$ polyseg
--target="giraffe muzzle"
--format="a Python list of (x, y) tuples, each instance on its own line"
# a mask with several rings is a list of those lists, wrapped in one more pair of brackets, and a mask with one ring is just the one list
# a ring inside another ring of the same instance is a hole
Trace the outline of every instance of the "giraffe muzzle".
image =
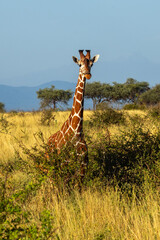
[(92, 75), (90, 73), (86, 73), (85, 75), (84, 73), (85, 78), (89, 80), (90, 79)]

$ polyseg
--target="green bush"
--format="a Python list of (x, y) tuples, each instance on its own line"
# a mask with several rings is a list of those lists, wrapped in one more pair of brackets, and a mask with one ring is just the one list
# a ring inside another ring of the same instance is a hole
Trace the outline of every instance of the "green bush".
[(131, 103), (133, 104), (125, 104), (123, 108), (125, 110), (146, 110), (146, 106), (141, 104)]
[(108, 110), (110, 108), (108, 103), (106, 102), (102, 102), (96, 105), (96, 110)]
[(135, 188), (138, 193), (143, 192), (143, 188), (145, 183), (146, 183), (153, 187), (156, 187), (160, 185), (160, 131), (157, 135), (153, 135), (150, 131), (145, 132), (141, 127), (137, 127), (129, 132), (131, 133), (123, 133), (122, 136), (113, 141), (111, 141), (109, 137), (100, 139), (98, 143), (94, 143), (90, 146), (89, 167), (90, 171), (88, 177), (93, 179), (91, 180), (97, 179), (105, 184), (110, 184), (114, 186), (118, 185), (122, 190), (130, 194), (134, 188)]
[(125, 123), (125, 119), (122, 112), (119, 112), (111, 108), (109, 108), (103, 111), (98, 111), (98, 110), (94, 112), (94, 113), (91, 120), (90, 121), (90, 126), (98, 127), (111, 124), (123, 124)]
[(42, 113), (40, 123), (43, 125), (50, 125), (52, 121), (53, 122), (55, 119), (55, 115), (53, 115), (53, 110), (51, 109), (46, 109), (42, 111)]
[(22, 161), (21, 165), (17, 159), (17, 162), (8, 163), (6, 166), (2, 164), (0, 166), (0, 226), (0, 239), (8, 240), (9, 239), (32, 239), (30, 240), (39, 239), (49, 239), (49, 237), (55, 237), (54, 218), (48, 210), (43, 210), (40, 214), (38, 222), (34, 221), (31, 211), (27, 211), (25, 206), (30, 199), (35, 196), (37, 191), (45, 180), (40, 174), (37, 179), (33, 178), (30, 182), (23, 186), (23, 189), (18, 189), (14, 190), (13, 183), (11, 182), (9, 177), (13, 170), (15, 172), (15, 168), (20, 169), (22, 168)]
[(149, 113), (151, 116), (152, 117), (158, 119), (160, 118), (160, 104), (158, 104), (150, 108)]
[(51, 149), (49, 145), (45, 143), (44, 142), (43, 136), (40, 132), (39, 137), (40, 137), (39, 141), (41, 141), (41, 150), (39, 149), (39, 145), (33, 147), (33, 148), (29, 149), (25, 146), (22, 143), (21, 148), (22, 148), (24, 152), (33, 163), (40, 175), (45, 176), (50, 179), (55, 187), (56, 188), (60, 191), (64, 189), (64, 188), (69, 191), (70, 191), (75, 188), (75, 187), (80, 188), (83, 181), (84, 176), (83, 172), (86, 172), (88, 158), (85, 154), (82, 156), (78, 154), (75, 147), (72, 143), (68, 143), (67, 145), (63, 147), (60, 153), (58, 154), (56, 149)]

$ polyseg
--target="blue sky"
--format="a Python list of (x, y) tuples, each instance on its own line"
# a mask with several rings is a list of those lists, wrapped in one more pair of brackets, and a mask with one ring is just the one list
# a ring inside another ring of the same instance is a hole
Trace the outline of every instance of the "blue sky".
[[(118, 60), (127, 58), (137, 54), (146, 58), (152, 62), (160, 65), (160, 0), (133, 0), (135, 1), (123, 0), (64, 0), (0, 0), (0, 84), (6, 84), (17, 85), (15, 78), (51, 69), (63, 69), (63, 66), (73, 66), (72, 55), (78, 56), (78, 49), (91, 49), (93, 54), (100, 54), (100, 63), (105, 62)], [(21, 85), (27, 85), (22, 81)]]

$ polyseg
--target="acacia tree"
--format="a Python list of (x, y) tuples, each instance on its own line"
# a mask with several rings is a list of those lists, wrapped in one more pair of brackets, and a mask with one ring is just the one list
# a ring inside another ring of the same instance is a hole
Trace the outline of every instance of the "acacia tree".
[(94, 82), (92, 83), (87, 83), (85, 89), (85, 97), (87, 98), (91, 98), (93, 102), (93, 110), (97, 109), (96, 108), (96, 105), (99, 103), (106, 101), (110, 101), (111, 99), (111, 91), (112, 87), (108, 84), (98, 82)]
[(113, 88), (112, 99), (115, 103), (117, 101), (124, 102), (129, 102), (136, 103), (138, 100), (141, 94), (149, 90), (149, 83), (147, 82), (140, 82), (132, 78), (128, 78), (124, 84), (115, 82), (113, 84)]
[(124, 84), (124, 91), (126, 94), (127, 101), (135, 103), (136, 102), (137, 102), (141, 94), (149, 90), (150, 89), (149, 87), (149, 83), (147, 82), (140, 82), (132, 78), (128, 78)]
[(42, 109), (47, 108), (53, 108), (55, 110), (57, 106), (57, 103), (62, 103), (66, 105), (71, 97), (72, 97), (72, 91), (70, 90), (63, 90), (55, 89), (55, 86), (52, 85), (51, 88), (38, 89), (40, 90), (38, 91), (37, 92), (37, 97), (41, 100), (40, 104)]
[(139, 99), (139, 102), (147, 105), (154, 105), (159, 103), (160, 101), (160, 84), (157, 85), (151, 89), (141, 95)]
[(112, 85), (104, 83), (97, 82), (89, 83), (86, 84), (85, 93), (85, 97), (87, 98), (91, 98), (93, 102), (93, 108), (95, 111), (96, 107), (96, 104), (98, 104), (102, 102), (116, 102), (123, 103), (130, 102), (134, 103), (138, 101), (140, 95), (149, 90), (149, 83), (147, 82), (140, 82), (132, 78), (128, 78), (125, 83), (121, 83), (113, 82), (113, 84)]

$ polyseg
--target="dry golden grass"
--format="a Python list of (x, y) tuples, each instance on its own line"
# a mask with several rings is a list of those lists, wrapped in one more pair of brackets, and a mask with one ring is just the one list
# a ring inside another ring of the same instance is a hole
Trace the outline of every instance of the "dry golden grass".
[(55, 219), (54, 226), (60, 239), (65, 240), (96, 240), (105, 239), (110, 240), (114, 239), (121, 240), (119, 239), (134, 240), (151, 240), (160, 239), (160, 214), (159, 196), (151, 193), (144, 199), (140, 201), (133, 197), (132, 201), (129, 205), (128, 200), (117, 191), (108, 188), (105, 190), (99, 191), (91, 189), (85, 190), (81, 193), (75, 191), (71, 196), (65, 195), (57, 196), (54, 192), (49, 182), (48, 185), (43, 186), (39, 193), (28, 206), (31, 209), (35, 219), (38, 219), (38, 213), (42, 211), (46, 207), (51, 211)]
[[(18, 142), (20, 141), (24, 143), (27, 147), (30, 147), (34, 145), (37, 141), (36, 135), (38, 132), (42, 132), (45, 140), (46, 140), (46, 142), (50, 135), (54, 133), (60, 129), (63, 123), (68, 117), (70, 113), (71, 112), (68, 111), (64, 112), (56, 112), (55, 115), (55, 121), (51, 122), (51, 126), (46, 126), (41, 124), (41, 112), (35, 113), (29, 113), (31, 112), (12, 114), (13, 113), (0, 114), (0, 120), (1, 118), (0, 127), (0, 142), (1, 150), (0, 161), (5, 161), (14, 157), (15, 151), (16, 150), (20, 151)], [(84, 111), (84, 117), (86, 120), (89, 119), (92, 113), (91, 111)], [(3, 122), (5, 121), (5, 119), (8, 123), (8, 126), (5, 127)], [(2, 115), (4, 120), (4, 121), (2, 121)]]
[[(110, 188), (100, 191), (102, 192), (90, 188), (82, 191), (81, 194), (75, 191), (72, 195), (68, 196), (67, 193), (62, 195), (56, 194), (50, 182), (46, 182), (41, 188), (34, 198), (23, 207), (31, 212), (33, 217), (34, 221), (38, 222), (40, 212), (47, 208), (54, 215), (54, 220), (55, 234), (58, 234), (60, 240), (118, 240), (151, 240), (160, 239), (160, 198), (158, 194), (151, 192), (143, 199), (137, 201), (136, 197), (129, 203), (128, 199), (117, 191)], [(57, 112), (55, 118), (56, 120), (49, 126), (45, 126), (40, 123), (41, 113), (19, 113), (15, 115), (11, 114), (3, 114), (3, 118), (8, 122), (8, 127), (2, 120), (2, 115), (0, 115), (0, 145), (1, 147), (0, 162), (14, 161), (16, 149), (24, 159), (26, 157), (19, 146), (19, 142), (23, 142), (28, 147), (32, 147), (37, 141), (37, 133), (42, 132), (46, 141), (50, 135), (59, 130), (63, 123), (68, 117), (70, 112)], [(133, 110), (135, 111), (129, 111), (129, 117), (128, 115), (128, 111), (124, 111), (127, 121), (127, 126), (117, 126), (111, 125), (108, 129), (112, 137), (116, 136), (122, 132), (120, 131), (127, 131), (132, 127), (131, 125), (130, 117), (135, 118), (135, 121), (144, 120), (146, 125), (142, 126), (148, 128), (154, 132), (156, 128), (153, 122), (152, 123), (148, 117), (146, 112)], [(20, 171), (16, 171), (12, 174), (11, 179), (14, 183), (16, 187), (23, 187), (23, 183), (28, 181), (29, 176), (26, 175)], [(94, 133), (90, 129), (86, 132), (95, 138), (102, 132), (95, 129)], [(92, 111), (84, 111), (84, 120), (90, 119), (92, 115)], [(106, 129), (102, 130), (105, 133)]]
[[(61, 127), (64, 121), (69, 117), (70, 111), (66, 111), (64, 112), (58, 112), (54, 113), (55, 115), (55, 121), (52, 121), (50, 125), (46, 126), (41, 124), (41, 117), (42, 113), (38, 112), (32, 113), (33, 112), (19, 113), (15, 114), (11, 113), (0, 114), (0, 144), (1, 148), (0, 161), (6, 161), (10, 159), (14, 158), (15, 152), (16, 151), (20, 152), (23, 156), (23, 154), (19, 146), (19, 142), (22, 142), (26, 147), (30, 147), (34, 146), (37, 142), (37, 134), (41, 131), (46, 142), (50, 135), (51, 135), (58, 131)], [(123, 111), (127, 120), (126, 125), (120, 125), (122, 126), (114, 125), (110, 125), (110, 126), (100, 130), (96, 129), (87, 129), (87, 127), (84, 128), (84, 135), (85, 132), (91, 136), (95, 141), (98, 135), (99, 138), (101, 134), (108, 134), (108, 130), (111, 138), (117, 137), (123, 131), (128, 131), (132, 126), (131, 119), (129, 118), (135, 119), (135, 122), (144, 121), (143, 127), (150, 130), (154, 133), (157, 129), (157, 125), (156, 127), (152, 120), (152, 123), (149, 117), (147, 117), (147, 112), (139, 110), (132, 110), (128, 111)], [(88, 120), (92, 117), (93, 111), (84, 111), (84, 121)], [(7, 128), (5, 125), (2, 118), (8, 122)]]

